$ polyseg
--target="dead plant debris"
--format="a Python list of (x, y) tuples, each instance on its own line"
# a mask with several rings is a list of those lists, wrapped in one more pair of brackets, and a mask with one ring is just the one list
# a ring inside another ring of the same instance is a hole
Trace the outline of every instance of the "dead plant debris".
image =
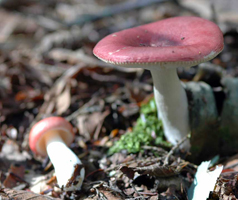
[[(184, 0), (179, 1), (175, 0), (117, 1), (101, 0), (57, 1), (1, 0), (0, 5), (0, 145), (0, 199), (37, 199), (42, 200), (49, 199), (108, 199), (112, 200), (123, 199), (134, 200), (138, 199), (163, 200), (176, 199), (187, 200), (187, 189), (193, 181), (196, 170), (196, 165), (186, 160), (186, 152), (180, 152), (175, 148), (170, 151), (171, 146), (164, 139), (162, 125), (156, 117), (155, 105), (153, 101), (153, 89), (151, 77), (148, 71), (137, 69), (126, 69), (103, 63), (93, 56), (92, 49), (99, 40), (109, 33), (169, 17), (183, 15), (199, 15), (204, 17), (204, 11), (200, 12)], [(64, 117), (73, 124), (76, 137), (70, 148), (80, 157), (86, 170), (86, 177), (81, 191), (68, 193), (60, 189), (57, 185), (52, 165), (47, 158), (35, 157), (29, 149), (28, 138), (29, 131), (33, 124), (45, 117), (53, 115)], [(222, 28), (225, 41), (225, 49), (212, 63), (221, 66), (221, 71), (230, 76), (238, 77), (238, 41), (238, 16), (226, 9), (218, 13), (215, 8), (207, 7), (216, 21)], [(214, 189), (210, 194), (208, 200), (233, 200), (238, 199), (237, 166), (237, 157), (221, 158), (225, 164), (225, 168)], [(216, 95), (224, 94), (221, 85), (216, 83), (222, 76), (219, 70), (219, 76), (214, 76), (212, 72), (207, 76), (202, 75), (194, 79), (205, 81), (212, 86)], [(180, 78), (186, 81), (192, 81), (198, 68), (194, 67), (188, 70), (178, 71)], [(221, 8), (221, 1), (212, 1), (214, 6)], [(222, 107), (222, 102), (218, 102), (218, 106)], [(202, 5), (204, 1), (198, 1)]]

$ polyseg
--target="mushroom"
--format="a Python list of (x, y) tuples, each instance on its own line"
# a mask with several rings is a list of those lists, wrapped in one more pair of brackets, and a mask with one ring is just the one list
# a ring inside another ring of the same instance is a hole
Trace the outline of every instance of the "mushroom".
[(32, 151), (37, 154), (42, 156), (46, 156), (48, 155), (54, 167), (57, 179), (58, 185), (62, 188), (68, 191), (80, 190), (82, 183), (84, 179), (85, 171), (80, 160), (68, 147), (69, 144), (71, 144), (74, 138), (74, 134), (72, 125), (62, 117), (49, 117), (40, 121), (33, 126), (30, 132), (29, 137), (29, 144)]
[[(93, 51), (94, 55), (100, 59), (106, 62), (126, 67), (143, 68), (151, 71), (154, 85), (154, 94), (159, 116), (163, 123), (166, 139), (174, 145), (183, 138), (190, 132), (189, 121), (188, 102), (186, 93), (180, 82), (177, 73), (177, 67), (190, 67), (209, 60), (213, 58), (221, 52), (223, 48), (223, 34), (217, 25), (212, 22), (202, 18), (190, 16), (184, 16), (171, 18), (117, 32), (107, 36), (97, 43)], [(179, 147), (188, 151), (190, 147), (190, 142), (188, 140)]]

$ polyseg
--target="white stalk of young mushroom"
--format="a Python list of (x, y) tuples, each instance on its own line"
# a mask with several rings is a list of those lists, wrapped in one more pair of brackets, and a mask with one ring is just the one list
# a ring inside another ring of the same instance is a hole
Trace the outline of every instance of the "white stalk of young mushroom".
[[(167, 139), (170, 142), (174, 145), (178, 142), (182, 140), (190, 132), (189, 123), (188, 102), (185, 90), (182, 86), (177, 74), (176, 68), (159, 68), (155, 66), (153, 69), (151, 66), (150, 70), (152, 75), (154, 86), (154, 95), (156, 103), (158, 110), (158, 117), (162, 120), (163, 124), (164, 132)], [(182, 149), (189, 150), (190, 146), (190, 143), (187, 139), (181, 146)]]
[(76, 181), (77, 179), (77, 184), (73, 184), (68, 187), (66, 187), (68, 182), (72, 177), (74, 173), (76, 166), (79, 165), (81, 166), (82, 164), (79, 158), (75, 155), (73, 151), (70, 150), (62, 139), (59, 135), (57, 131), (52, 130), (50, 134), (45, 135), (46, 147), (47, 153), (54, 167), (57, 180), (59, 186), (64, 188), (66, 191), (70, 191), (79, 190), (81, 186), (84, 179), (85, 173), (85, 172), (84, 168), (81, 168), (80, 175), (76, 175), (80, 177), (75, 177)]
[(59, 186), (62, 187), (65, 191), (69, 191), (80, 190), (84, 179), (85, 171), (80, 159), (67, 147), (72, 143), (74, 139), (74, 133), (72, 125), (68, 121), (61, 117), (48, 117), (36, 123), (32, 128), (29, 134), (29, 144), (32, 151), (38, 155), (44, 156), (48, 155), (51, 161), (54, 166)]

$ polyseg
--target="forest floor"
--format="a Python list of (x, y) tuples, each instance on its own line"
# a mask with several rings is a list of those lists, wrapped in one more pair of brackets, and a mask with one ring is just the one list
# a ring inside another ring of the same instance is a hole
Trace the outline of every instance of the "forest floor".
[[(55, 198), (64, 199), (158, 199), (165, 200), (174, 199), (187, 200), (187, 190), (193, 181), (198, 166), (185, 159), (189, 153), (177, 151), (178, 147), (173, 148), (164, 140), (161, 122), (154, 118), (150, 118), (149, 123), (144, 124), (141, 115), (148, 117), (156, 116), (156, 110), (153, 98), (153, 87), (150, 72), (146, 70), (124, 68), (107, 64), (97, 59), (92, 52), (93, 48), (99, 40), (111, 33), (128, 28), (171, 17), (186, 15), (205, 17), (217, 23), (221, 28), (224, 35), (225, 47), (222, 53), (210, 62), (219, 66), (226, 72), (226, 76), (238, 77), (238, 18), (231, 6), (223, 5), (221, 1), (210, 1), (214, 4), (208, 4), (209, 1), (141, 0), (130, 1), (113, 0), (51, 0), (47, 1), (37, 0), (1, 0), (0, 5), (0, 139), (0, 199), (51, 199)], [(86, 169), (85, 179), (83, 185), (82, 190), (70, 193), (62, 190), (58, 187), (52, 164), (48, 158), (37, 157), (30, 151), (28, 139), (31, 127), (40, 120), (50, 116), (61, 116), (68, 120), (73, 126), (76, 137), (70, 148), (78, 155)], [(216, 192), (212, 192), (209, 199), (238, 199), (238, 186), (236, 172), (238, 168), (238, 153), (222, 158), (215, 164), (221, 163), (225, 166), (216, 188)], [(185, 82), (192, 81), (197, 71), (197, 66), (190, 69), (180, 69), (177, 74)], [(140, 139), (124, 135), (131, 131), (141, 135)], [(215, 8), (219, 8), (223, 11), (219, 13)], [(237, 6), (233, 0), (233, 8)], [(212, 84), (208, 77), (207, 83)], [(150, 134), (146, 138), (144, 133)]]

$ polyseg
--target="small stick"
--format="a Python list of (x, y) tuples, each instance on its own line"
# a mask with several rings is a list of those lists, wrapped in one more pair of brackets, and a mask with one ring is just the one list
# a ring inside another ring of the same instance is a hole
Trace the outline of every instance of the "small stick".
[(188, 139), (189, 139), (191, 134), (190, 133), (187, 135), (180, 141), (170, 150), (165, 159), (164, 162), (163, 166), (168, 165), (169, 161), (169, 158), (180, 145)]
[(143, 200), (145, 200), (145, 199), (137, 190), (134, 185), (135, 184), (130, 183), (130, 185), (134, 190), (139, 197)]
[(122, 3), (119, 3), (115, 5), (107, 7), (101, 12), (93, 15), (84, 15), (77, 19), (73, 21), (68, 23), (67, 25), (70, 27), (74, 25), (82, 25), (89, 22), (93, 22), (100, 19), (112, 16), (118, 14), (123, 13), (127, 11), (138, 9), (143, 7), (158, 3), (170, 2), (172, 1), (177, 2), (174, 0), (149, 0), (145, 1), (138, 0), (134, 1), (126, 1)]

